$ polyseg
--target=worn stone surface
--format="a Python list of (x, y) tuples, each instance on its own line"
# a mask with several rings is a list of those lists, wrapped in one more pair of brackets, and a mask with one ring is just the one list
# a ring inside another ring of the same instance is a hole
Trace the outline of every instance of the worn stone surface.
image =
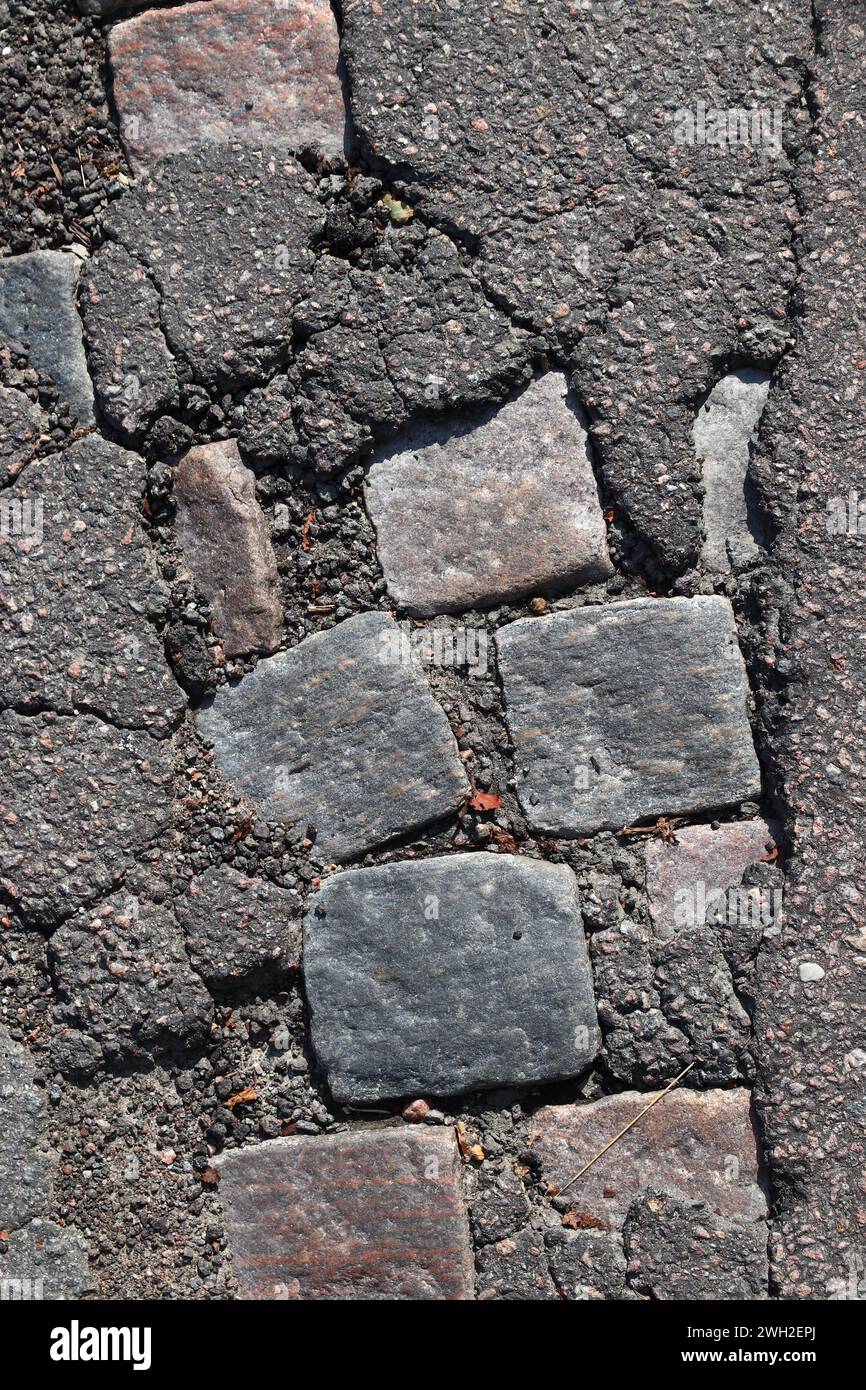
[(152, 842), (171, 820), (173, 767), (171, 748), (140, 732), (114, 728), (92, 717), (26, 716), (6, 711), (0, 717), (0, 888), (30, 921), (50, 925), (110, 890), (120, 880), (136, 854)]
[(629, 1299), (625, 1287), (626, 1261), (620, 1235), (592, 1229), (578, 1230), (563, 1227), (545, 1232), (545, 1239), (552, 1278), (561, 1297), (568, 1301), (621, 1301)]
[(647, 905), (654, 933), (659, 938), (672, 937), (678, 929), (702, 924), (714, 902), (728, 889), (739, 885), (746, 870), (771, 851), (775, 839), (766, 821), (756, 819), (719, 824), (677, 827), (674, 843), (654, 838), (645, 847)]
[(211, 1000), (190, 965), (182, 933), (168, 907), (140, 901), (130, 894), (119, 893), (69, 919), (52, 935), (49, 948), (58, 991), (57, 1020), (72, 1026), (98, 1042), (108, 1063), (141, 1059), (176, 1045), (187, 1046), (205, 1041), (211, 1013)]
[[(36, 1067), (29, 1052), (13, 1040), (4, 1028), (0, 1028), (0, 1230), (14, 1230), (44, 1211), (50, 1199), (53, 1161), (45, 1146), (48, 1123), (48, 1109), (44, 1093), (36, 1084)], [(5, 1277), (2, 1258), (0, 1260), (0, 1281)]]
[(175, 526), (187, 564), (212, 610), (215, 629), (226, 655), (274, 651), (282, 637), (282, 611), (279, 576), (268, 525), (256, 498), (254, 475), (241, 461), (235, 440), (193, 448), (184, 455), (174, 472)]
[(300, 958), (301, 935), (299, 902), (294, 895), (264, 880), (249, 878), (226, 865), (210, 869), (190, 882), (187, 892), (174, 903), (174, 912), (184, 931), (187, 950), (193, 967), (210, 987), (223, 988), (247, 984), (260, 976), (297, 968)]
[(151, 548), (142, 526), (142, 494), (146, 482), (142, 459), (92, 434), (59, 453), (35, 462), (3, 496), (41, 507), (32, 536), (0, 543), (0, 633), (8, 663), (0, 705), (47, 706), (59, 712), (93, 712), (124, 727), (145, 728), (155, 736), (164, 738), (182, 719), (185, 699), (169, 670), (155, 623), (165, 621), (169, 596), (159, 577)]
[(0, 260), (0, 337), (25, 349), (33, 367), (49, 376), (76, 414), (82, 426), (94, 424), (93, 388), (88, 374), (82, 341), (82, 329), (76, 306), (76, 296), (80, 263), (75, 255), (54, 251), (39, 251)]
[(308, 638), (291, 650), (260, 662), (238, 685), (220, 690), (211, 706), (198, 712), (199, 727), (214, 744), (219, 771), (258, 803), (264, 818), (314, 826), (319, 853), (342, 860), (453, 811), (467, 793), (468, 785), (446, 717), (433, 700), (417, 656), (406, 653), (397, 624), (384, 614), (371, 612), (349, 619), (332, 630)]
[[(127, 303), (128, 271), (115, 282), (102, 272), (103, 254), (113, 271), (118, 259), (110, 243), (117, 242), (146, 273), (161, 297), (160, 322), (170, 354), (187, 365), (193, 379), (216, 391), (232, 390), (273, 369), (287, 355), (292, 339), (292, 310), (315, 260), (312, 248), (325, 223), (311, 179), (291, 156), (209, 145), (194, 153), (166, 159), (110, 209), (105, 222), (109, 243), (94, 255), (82, 306), (99, 400), (117, 393), (113, 356), (119, 336), (130, 336), (129, 364), (136, 367), (144, 352), (159, 354), (150, 294), (137, 282)], [(152, 400), (148, 386), (134, 410), (131, 404), (126, 413), (128, 425), (146, 418)], [(95, 284), (100, 299), (93, 312), (89, 287)], [(160, 365), (165, 394), (167, 362)], [(144, 325), (143, 349), (136, 343)]]
[(264, 463), (283, 463), (286, 459), (324, 474), (333, 473), (417, 417), (484, 408), (530, 378), (528, 333), (512, 326), (505, 314), (489, 303), (474, 272), (448, 237), (414, 224), (375, 236), (367, 264), (357, 266), (333, 254), (320, 258), (307, 296), (294, 317), (305, 344), (285, 373), (248, 397), (242, 443), (245, 452)]
[(336, 1099), (355, 1103), (415, 1094), (447, 1095), (478, 1088), (551, 1080), (578, 1074), (591, 1064), (598, 1048), (598, 1036), (590, 970), (580, 916), (576, 881), (570, 869), (511, 856), (478, 853), (398, 863), (332, 875), (309, 905), (304, 930), (304, 969), (314, 1048)]
[(720, 1216), (712, 1205), (675, 1199), (662, 1192), (652, 1191), (635, 1202), (625, 1222), (624, 1241), (628, 1264), (628, 1284), (635, 1293), (659, 1301), (766, 1300), (768, 1280), (767, 1231), (765, 1221), (749, 1223)]
[(689, 599), (644, 599), (608, 606), (589, 606), (539, 619), (522, 619), (499, 630), (496, 636), (509, 731), (514, 744), (519, 800), (531, 824), (538, 829), (566, 835), (622, 826), (642, 817), (724, 806), (760, 794), (760, 774), (746, 712), (747, 680), (730, 605), (724, 598), (709, 596)]
[[(767, 1200), (760, 1184), (757, 1144), (750, 1113), (750, 1093), (743, 1088), (700, 1093), (677, 1089), (656, 1105), (567, 1192), (579, 1209), (612, 1229), (620, 1229), (633, 1200), (651, 1186), (691, 1202), (703, 1201), (723, 1216), (751, 1222), (767, 1216)], [(543, 1181), (561, 1188), (652, 1100), (656, 1093), (622, 1092), (586, 1105), (548, 1106), (532, 1116), (533, 1146), (543, 1163)]]
[(49, 423), (47, 417), (38, 405), (28, 399), (22, 392), (0, 386), (0, 486), (5, 487), (34, 457), (41, 437), (47, 433)]
[(755, 559), (763, 533), (753, 495), (747, 481), (750, 449), (769, 392), (770, 374), (750, 368), (741, 368), (723, 377), (714, 387), (698, 414), (693, 429), (694, 449), (701, 464), (704, 489), (704, 540), (701, 556), (708, 570), (723, 571)]
[(46, 1220), (34, 1219), (22, 1228), (10, 1232), (6, 1252), (0, 1259), (0, 1298), (22, 1298), (55, 1301), (74, 1299), (95, 1289), (95, 1281), (89, 1271), (87, 1245), (82, 1233), (70, 1227), (64, 1228)]
[(100, 414), (107, 424), (128, 438), (134, 434), (141, 422), (169, 409), (180, 396), (180, 382), (176, 363), (161, 321), (159, 292), (150, 273), (121, 245), (110, 241), (99, 248), (99, 254), (89, 259), (82, 272), (80, 302), (86, 334), (88, 362), (99, 401)]
[(328, 0), (284, 0), (276, 6), (267, 0), (208, 0), (169, 9), (150, 9), (113, 27), (108, 37), (114, 96), (123, 140), (134, 167), (141, 171), (161, 156), (184, 152), (202, 144), (235, 142), (298, 149), (313, 143), (329, 153), (343, 153), (345, 117), (338, 63), (338, 37), (335, 17)]
[[(793, 163), (809, 124), (802, 96), (805, 64), (813, 48), (809, 8), (780, 3), (742, 13), (734, 30), (727, 16), (690, 3), (662, 21), (647, 0), (614, 6), (503, 4), (430, 2), (420, 23), (402, 5), (362, 0), (345, 8), (342, 31), (354, 129), (373, 167), (387, 171), (401, 195), (425, 217), (471, 240), (488, 291), (572, 360), (579, 392), (593, 418), (592, 435), (606, 480), (631, 521), (667, 565), (680, 566), (700, 548), (700, 509), (691, 436), (694, 402), (713, 382), (718, 364), (738, 352), (769, 367), (792, 338), (785, 302), (795, 275)], [(758, 103), (777, 114), (771, 145), (684, 143), (682, 111), (693, 112), (699, 97), (724, 110)]]
[(244, 1297), (313, 1300), (464, 1300), (472, 1298), (473, 1286), (469, 1231), (462, 1199), (459, 1154), (453, 1130), (424, 1128), (365, 1130), (316, 1138), (281, 1139), (221, 1158), (219, 1196), (226, 1211), (234, 1269)]
[(514, 1235), (485, 1246), (478, 1252), (476, 1262), (477, 1275), (476, 1282), (478, 1298), (485, 1301), (553, 1301), (558, 1295), (549, 1272), (543, 1236), (540, 1231), (527, 1228)]
[(463, 418), (415, 429), (374, 460), (367, 480), (366, 503), (377, 532), (379, 553), (391, 597), (410, 612), (423, 615), (467, 609), (605, 577), (611, 573), (604, 527), (582, 416), (562, 374), (551, 372), (532, 383), (518, 398), (476, 420)]

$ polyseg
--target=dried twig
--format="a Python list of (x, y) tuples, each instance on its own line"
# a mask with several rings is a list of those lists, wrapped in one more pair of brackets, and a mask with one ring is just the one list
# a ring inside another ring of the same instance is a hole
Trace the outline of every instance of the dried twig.
[(694, 1060), (660, 1093), (646, 1106), (598, 1153), (577, 1172), (555, 1195), (560, 1195), (575, 1183), (601, 1158), (633, 1128), (644, 1115), (664, 1098), (696, 1064)]

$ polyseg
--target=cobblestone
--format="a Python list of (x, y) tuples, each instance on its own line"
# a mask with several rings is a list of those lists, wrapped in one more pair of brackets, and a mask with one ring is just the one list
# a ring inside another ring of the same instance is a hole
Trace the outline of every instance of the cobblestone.
[(746, 713), (747, 682), (730, 604), (714, 596), (671, 600), (644, 599), (610, 606), (589, 606), (540, 619), (522, 619), (499, 630), (496, 637), (509, 731), (514, 744), (519, 798), (532, 826), (553, 834), (576, 835), (604, 827), (618, 828), (642, 817), (723, 807), (760, 794), (760, 775)]
[(109, 35), (109, 50), (121, 135), (135, 167), (141, 171), (164, 155), (185, 152), (201, 144), (238, 142), (298, 149), (313, 143), (329, 153), (343, 152), (345, 117), (339, 72), (336, 22), (328, 0), (284, 0), (276, 8), (266, 0), (209, 0), (165, 9), (150, 9), (114, 26)]
[(377, 531), (380, 556), (391, 597), (410, 612), (422, 615), (463, 610), (604, 578), (612, 572), (583, 420), (562, 373), (550, 373), (535, 382), (515, 400), (477, 421), (446, 421), (414, 432), (375, 459), (367, 479), (367, 506)]
[(210, 605), (216, 632), (227, 657), (250, 652), (274, 652), (283, 634), (279, 576), (267, 523), (256, 499), (254, 474), (242, 464), (235, 440), (191, 449), (180, 461), (174, 472), (175, 526), (188, 565)]
[(492, 1086), (519, 1085), (577, 1075), (591, 1064), (597, 1051), (598, 1035), (589, 963), (581, 925), (576, 882), (570, 869), (502, 855), (467, 854), (351, 871), (329, 877), (311, 903), (304, 928), (304, 968), (314, 1046), (336, 1099), (356, 1103), (417, 1094), (445, 1095)]
[(468, 1227), (462, 1203), (459, 1156), (453, 1131), (424, 1129), (359, 1131), (313, 1139), (285, 1139), (222, 1158), (220, 1196), (227, 1212), (235, 1269), (245, 1298), (404, 1300), (465, 1300), (472, 1297), (472, 1266)]
[(198, 714), (199, 728), (213, 742), (219, 771), (257, 803), (264, 817), (315, 828), (317, 850), (323, 855), (343, 860), (451, 812), (466, 797), (468, 785), (446, 717), (433, 700), (419, 661), (413, 654), (405, 661), (398, 626), (383, 614), (370, 613), (351, 618), (330, 631), (307, 638), (298, 647), (265, 660), (236, 686), (219, 692), (212, 705)]

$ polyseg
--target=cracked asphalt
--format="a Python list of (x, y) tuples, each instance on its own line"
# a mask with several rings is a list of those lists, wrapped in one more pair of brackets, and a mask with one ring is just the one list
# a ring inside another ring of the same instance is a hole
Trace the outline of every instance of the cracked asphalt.
[[(0, 1290), (23, 1279), (40, 1297), (818, 1301), (866, 1297), (866, 937), (862, 901), (862, 623), (866, 105), (864, 0), (748, 0), (732, 14), (708, 0), (485, 0), (216, 0), (158, 9), (56, 0), (1, 9), (4, 213), (0, 267), (0, 633)], [(685, 1069), (688, 1073), (583, 1185), (565, 1181)], [(276, 1247), (269, 1234), (281, 1202), (293, 1215)]]

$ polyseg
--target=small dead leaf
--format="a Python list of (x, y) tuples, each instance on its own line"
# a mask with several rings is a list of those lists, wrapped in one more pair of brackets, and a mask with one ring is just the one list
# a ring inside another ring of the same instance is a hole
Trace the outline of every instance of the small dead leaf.
[(257, 1097), (256, 1087), (253, 1085), (242, 1090), (231, 1097), (225, 1103), (227, 1108), (233, 1110), (237, 1105), (254, 1101)]
[(201, 1181), (204, 1186), (218, 1186), (221, 1176), (219, 1170), (212, 1166), (208, 1166), (201, 1172)]
[(491, 824), (490, 829), (491, 838), (495, 839), (499, 852), (508, 853), (518, 853), (518, 844), (514, 836), (500, 827)]
[(609, 1228), (607, 1224), (587, 1212), (571, 1208), (563, 1215), (561, 1224), (570, 1229), (587, 1229), (608, 1230)]
[(489, 811), (497, 809), (502, 805), (501, 799), (496, 793), (488, 793), (480, 791), (475, 792), (469, 801), (469, 805), (473, 810), (480, 811)]
[(236, 827), (231, 838), (231, 844), (235, 844), (248, 837), (252, 829), (254, 822), (254, 816), (251, 814), (245, 817)]
[(310, 509), (301, 529), (301, 541), (302, 549), (307, 551), (311, 548), (312, 542), (310, 536), (310, 530), (314, 520), (314, 511)]

